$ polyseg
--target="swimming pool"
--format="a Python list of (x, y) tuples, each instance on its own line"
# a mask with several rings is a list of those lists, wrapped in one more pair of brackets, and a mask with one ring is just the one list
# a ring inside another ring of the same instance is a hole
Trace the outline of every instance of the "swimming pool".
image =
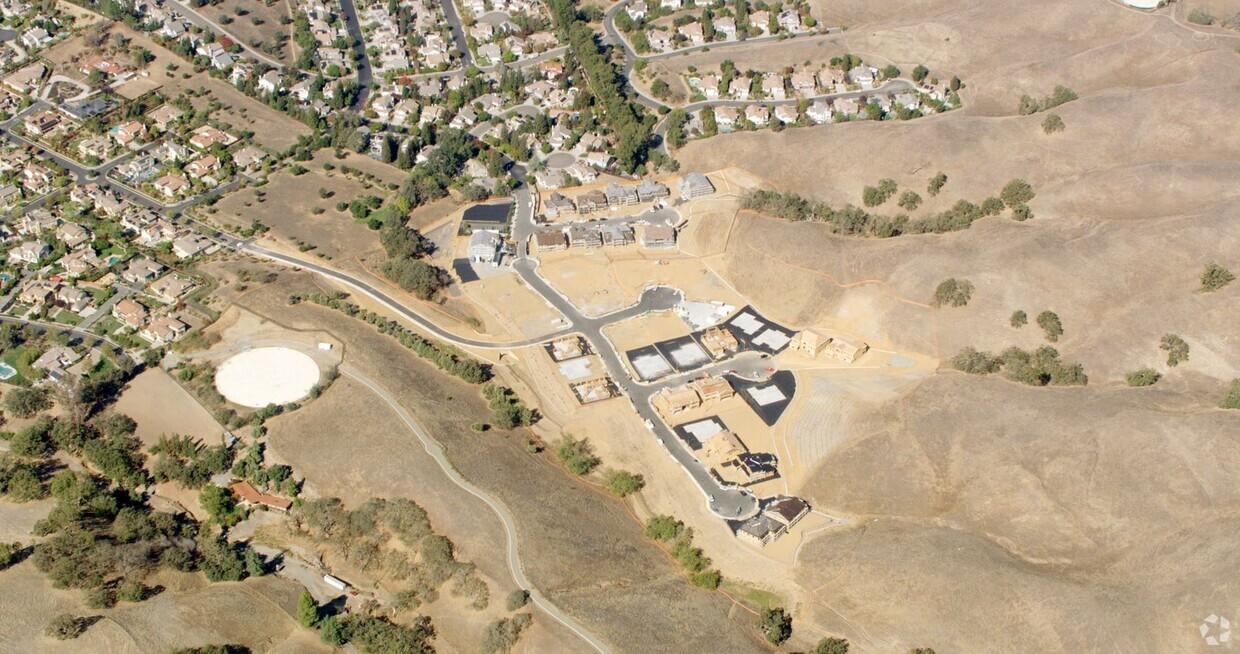
[(7, 380), (17, 375), (17, 370), (8, 364), (6, 363), (0, 362), (0, 380)]

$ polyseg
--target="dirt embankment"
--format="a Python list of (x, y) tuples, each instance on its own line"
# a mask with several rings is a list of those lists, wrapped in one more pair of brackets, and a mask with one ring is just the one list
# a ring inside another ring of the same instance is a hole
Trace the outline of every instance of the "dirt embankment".
[[(362, 323), (319, 307), (286, 305), (288, 294), (313, 286), (308, 275), (283, 274), (280, 282), (243, 297), (243, 307), (294, 328), (326, 329), (345, 344), (346, 365), (356, 366), (395, 394), (445, 448), (453, 464), (462, 474), (505, 503), (517, 520), (525, 573), (546, 595), (616, 651), (760, 651), (750, 628), (753, 618), (722, 597), (689, 587), (678, 567), (644, 538), (638, 525), (619, 502), (572, 479), (544, 459), (526, 453), (521, 435), (491, 432), (480, 436), (469, 426), (490, 416), (476, 388), (453, 380)], [(445, 486), (412, 434), (372, 422), (376, 406), (349, 406), (349, 421), (326, 421), (312, 429), (273, 438), (276, 449), (303, 460), (299, 469), (324, 472), (322, 484), (338, 483), (341, 497), (401, 494), (426, 503), (433, 522), (462, 547), (462, 558), (472, 560), (490, 578), (508, 580), (496, 519), (475, 500), (461, 500), (459, 491)], [(460, 533), (461, 528), (480, 530), (478, 537)], [(460, 507), (456, 517), (435, 513)], [(290, 439), (299, 438), (294, 453)]]

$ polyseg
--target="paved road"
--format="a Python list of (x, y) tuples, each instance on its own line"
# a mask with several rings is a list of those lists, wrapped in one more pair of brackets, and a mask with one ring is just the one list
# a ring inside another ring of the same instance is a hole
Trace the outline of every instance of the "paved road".
[(168, 4), (175, 9), (188, 21), (203, 29), (214, 32), (218, 35), (224, 36), (236, 43), (242, 48), (242, 54), (250, 58), (267, 64), (276, 68), (286, 68), (285, 64), (253, 48), (245, 41), (229, 32), (225, 28), (201, 14), (187, 5), (177, 0), (168, 0)]
[(507, 558), (509, 569), (518, 587), (528, 591), (532, 602), (552, 618), (580, 637), (598, 652), (607, 652), (605, 645), (543, 595), (527, 578), (521, 564), (518, 535), (513, 517), (504, 505), (465, 479), (451, 464), (441, 446), (431, 438), (411, 414), (383, 387), (346, 364), (339, 367), (340, 373), (359, 382), (384, 400), (418, 438), (426, 451), (435, 460), (449, 480), (467, 492), (485, 502), (502, 521), (507, 540)]
[[(606, 366), (610, 375), (629, 396), (636, 412), (651, 428), (653, 435), (699, 486), (713, 513), (726, 519), (746, 519), (759, 511), (758, 500), (751, 492), (741, 489), (725, 489), (719, 483), (667, 425), (651, 405), (652, 398), (662, 388), (683, 381), (683, 375), (659, 384), (644, 384), (632, 377), (612, 343), (602, 332), (603, 327), (623, 318), (616, 314), (593, 318), (583, 315), (581, 311), (553, 288), (538, 274), (536, 261), (528, 256), (528, 241), (535, 229), (533, 200), (529, 185), (525, 183), (525, 169), (519, 165), (513, 167), (511, 172), (521, 183), (514, 192), (516, 203), (512, 235), (517, 244), (518, 252), (514, 267), (524, 282), (570, 320), (576, 331), (584, 337)], [(646, 290), (642, 297), (643, 302), (653, 293), (660, 294), (653, 298), (655, 307), (669, 309), (682, 299), (679, 290), (660, 288)], [(736, 365), (732, 363), (712, 366), (708, 371)]]
[(467, 68), (475, 63), (469, 47), (464, 30), (463, 22), (457, 10), (454, 0), (442, 0), (441, 4), (445, 18), (449, 25), (452, 38), (460, 54), (463, 68)]
[(347, 31), (353, 39), (353, 49), (358, 56), (356, 66), (359, 91), (351, 109), (359, 111), (365, 107), (373, 84), (373, 73), (355, 6), (353, 0), (339, 0)]

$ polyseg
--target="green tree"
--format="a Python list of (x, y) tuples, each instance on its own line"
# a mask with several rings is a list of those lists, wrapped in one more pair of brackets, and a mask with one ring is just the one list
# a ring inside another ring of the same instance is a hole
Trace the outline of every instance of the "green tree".
[(1168, 353), (1167, 364), (1173, 367), (1189, 359), (1189, 346), (1187, 342), (1177, 335), (1168, 333), (1163, 336), (1160, 343), (1160, 348)]
[(17, 562), (20, 557), (23, 550), (21, 543), (17, 542), (10, 543), (0, 542), (0, 570), (4, 570)]
[(848, 640), (831, 637), (820, 640), (813, 651), (813, 654), (848, 654), (850, 646)]
[(1141, 387), (1150, 386), (1156, 383), (1161, 378), (1161, 374), (1149, 367), (1144, 367), (1126, 375), (1126, 380), (1128, 385), (1134, 387)]
[(1031, 185), (1023, 179), (1013, 179), (1007, 183), (1001, 192), (1000, 197), (1009, 208), (1014, 208), (1017, 206), (1026, 204), (1036, 196)]
[(303, 590), (299, 598), (297, 609), (297, 619), (302, 626), (308, 628), (314, 628), (318, 626), (320, 622), (320, 616), (318, 604), (312, 595), (307, 591)]
[(792, 635), (792, 617), (783, 607), (769, 607), (762, 610), (757, 625), (759, 631), (769, 643), (777, 646), (783, 644)]
[(927, 189), (928, 194), (932, 197), (937, 196), (943, 187), (947, 182), (949, 177), (944, 173), (941, 172), (937, 174), (928, 182)]
[(1065, 129), (1065, 124), (1061, 117), (1057, 114), (1048, 114), (1042, 123), (1042, 128), (1045, 134), (1050, 134), (1060, 132)]
[(677, 539), (683, 531), (684, 527), (683, 523), (670, 516), (664, 515), (658, 515), (648, 519), (645, 526), (645, 534), (647, 538), (662, 542), (668, 542)]
[(435, 296), (438, 291), (447, 285), (447, 275), (443, 270), (419, 259), (394, 259), (384, 263), (382, 269), (383, 275), (405, 290), (411, 292), (421, 299), (428, 300)]
[(619, 497), (625, 497), (642, 489), (644, 485), (644, 481), (641, 475), (635, 475), (629, 472), (622, 470), (615, 470), (609, 472), (607, 476), (607, 483), (610, 491), (615, 495)]
[(1219, 290), (1226, 286), (1235, 280), (1235, 275), (1228, 270), (1217, 264), (1212, 262), (1206, 266), (1205, 270), (1201, 277), (1202, 292), (1211, 292)]
[(4, 397), (4, 407), (16, 417), (24, 419), (33, 418), (36, 414), (51, 408), (52, 402), (46, 389), (40, 388), (31, 389), (27, 388), (16, 388), (7, 392)]
[(906, 190), (901, 196), (898, 203), (899, 206), (909, 211), (914, 211), (919, 207), (922, 202), (921, 196), (912, 190)]
[(235, 498), (230, 490), (209, 484), (199, 495), (199, 504), (208, 512), (213, 520), (224, 527), (230, 527), (236, 525), (243, 516), (243, 510), (238, 506)]
[(983, 375), (998, 372), (1002, 364), (1001, 360), (986, 352), (979, 351), (972, 347), (964, 347), (951, 361), (953, 367), (957, 370), (971, 374)]
[(920, 83), (928, 77), (930, 71), (926, 66), (918, 64), (912, 71), (912, 77), (916, 82)]
[(1028, 322), (1027, 314), (1022, 310), (1016, 310), (1011, 314), (1010, 321), (1011, 327), (1018, 329), (1026, 325)]
[(1048, 310), (1044, 310), (1038, 315), (1036, 321), (1039, 326), (1044, 330), (1046, 339), (1052, 343), (1057, 342), (1064, 332), (1060, 318), (1057, 314)]
[(45, 632), (48, 636), (60, 640), (69, 640), (76, 639), (84, 633), (88, 624), (86, 620), (67, 613), (56, 616), (47, 626)]
[(1231, 383), (1227, 392), (1220, 403), (1220, 408), (1232, 410), (1240, 409), (1240, 379), (1234, 379)]
[(952, 277), (940, 283), (936, 288), (933, 301), (934, 306), (944, 306), (959, 307), (967, 305), (975, 288), (969, 280), (959, 280)]
[(519, 610), (528, 604), (530, 597), (529, 591), (522, 589), (518, 589), (509, 594), (506, 603), (506, 609), (511, 612)]
[(571, 472), (578, 475), (586, 475), (598, 465), (599, 459), (593, 455), (591, 448), (586, 440), (575, 440), (570, 436), (566, 436), (556, 442), (553, 449), (561, 463)]
[[(10, 449), (13, 454), (24, 457), (39, 458), (50, 456), (56, 451), (56, 447), (50, 436), (52, 423), (50, 419), (42, 419), (24, 428), (12, 437), (10, 441)], [(10, 397), (16, 391), (10, 391)]]

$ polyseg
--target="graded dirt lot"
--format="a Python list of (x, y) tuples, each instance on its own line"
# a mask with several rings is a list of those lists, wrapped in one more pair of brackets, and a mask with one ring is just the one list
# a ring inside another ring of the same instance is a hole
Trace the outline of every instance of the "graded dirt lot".
[(200, 439), (208, 445), (219, 444), (224, 430), (201, 404), (164, 371), (157, 368), (147, 370), (132, 379), (114, 406), (114, 411), (130, 416), (137, 424), (136, 436), (148, 447), (158, 442), (160, 436), (178, 434)]
[[(362, 323), (318, 307), (286, 305), (288, 293), (307, 288), (307, 277), (287, 274), (278, 284), (244, 296), (243, 303), (257, 312), (293, 326), (328, 330), (346, 344), (346, 368), (353, 364), (392, 391), (444, 446), (456, 469), (507, 505), (516, 519), (525, 572), (544, 593), (616, 651), (661, 651), (689, 649), (704, 651), (755, 651), (761, 649), (749, 628), (752, 618), (721, 596), (690, 588), (672, 561), (645, 540), (637, 523), (619, 502), (567, 476), (542, 456), (530, 456), (518, 434), (472, 432), (468, 426), (488, 416), (477, 390), (450, 379)], [(350, 424), (327, 430), (325, 448), (308, 467), (345, 465), (345, 478), (366, 472), (366, 483), (391, 484), (387, 488), (417, 499), (427, 480), (397, 458), (405, 451), (416, 457), (419, 448), (408, 433), (379, 428), (355, 429), (358, 408), (349, 407)], [(493, 554), (472, 557), (484, 573), (493, 574), (503, 563)], [(386, 475), (371, 472), (386, 465), (393, 471)], [(668, 606), (680, 607), (674, 614), (664, 610)], [(297, 412), (287, 419), (294, 420), (305, 414)], [(693, 620), (677, 618), (688, 613)]]
[[(704, 223), (729, 224), (728, 238), (701, 244), (713, 268), (767, 316), (790, 325), (831, 325), (924, 358), (947, 360), (967, 344), (991, 351), (1048, 344), (1036, 324), (1013, 330), (1008, 320), (1013, 310), (1058, 312), (1066, 332), (1053, 346), (1090, 376), (1085, 388), (1033, 388), (945, 371), (927, 379), (893, 370), (887, 379), (823, 374), (803, 381), (813, 395), (797, 404), (778, 440), (794, 450), (805, 496), (818, 511), (853, 518), (855, 525), (815, 532), (797, 554), (796, 590), (785, 591), (799, 611), (800, 637), (821, 631), (845, 635), (859, 651), (900, 651), (916, 645), (946, 651), (1196, 651), (1203, 646), (1196, 626), (1237, 592), (1223, 561), (1233, 560), (1236, 505), (1237, 416), (1213, 408), (1240, 368), (1229, 334), (1240, 315), (1234, 286), (1201, 294), (1199, 278), (1207, 261), (1239, 268), (1240, 232), (1230, 218), (1240, 206), (1233, 179), (1240, 173), (1240, 139), (1225, 108), (1240, 100), (1240, 87), (1216, 83), (1240, 72), (1236, 38), (1204, 37), (1159, 12), (1151, 15), (1086, 0), (1039, 7), (1015, 2), (863, 3), (850, 1), (821, 6), (824, 23), (850, 25), (824, 52), (852, 51), (873, 62), (918, 63), (965, 79), (963, 110), (906, 122), (852, 124), (724, 136), (688, 145), (679, 153), (684, 169), (710, 171), (728, 162), (760, 176), (768, 188), (794, 191), (838, 206), (859, 204), (863, 187), (887, 176), (928, 199), (912, 218), (995, 194), (1010, 178), (1026, 178), (1036, 189), (1033, 221), (985, 218), (963, 232), (879, 240), (834, 236), (822, 225), (794, 224), (747, 214), (711, 216)], [(1072, 87), (1081, 98), (1053, 109), (1068, 127), (1057, 135), (1042, 133), (1044, 114), (1016, 116), (1020, 95), (1047, 96), (1058, 83)], [(928, 307), (937, 284), (948, 276), (969, 280), (977, 287), (966, 308)], [(758, 50), (767, 61), (804, 61), (816, 46), (793, 39)], [(1171, 369), (1157, 343), (1164, 333), (1180, 334), (1191, 346), (1190, 360)], [(1148, 364), (1166, 375), (1154, 388), (1128, 388), (1123, 375)], [(757, 67), (757, 58), (720, 50), (682, 64), (706, 66), (707, 57), (732, 58), (739, 68)], [(940, 195), (930, 201), (925, 183), (940, 170), (950, 179)], [(689, 230), (681, 244), (703, 242), (702, 234)], [(1193, 107), (1194, 121), (1180, 119), (1186, 103)]]

